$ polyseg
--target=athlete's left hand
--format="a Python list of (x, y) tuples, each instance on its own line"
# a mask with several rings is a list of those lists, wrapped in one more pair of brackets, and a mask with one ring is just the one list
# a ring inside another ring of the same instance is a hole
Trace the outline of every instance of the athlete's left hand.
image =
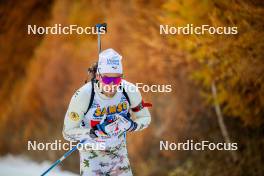
[(134, 131), (137, 127), (137, 123), (132, 120), (129, 115), (125, 114), (119, 114), (115, 116), (119, 119), (118, 124), (118, 126), (119, 130), (124, 131)]

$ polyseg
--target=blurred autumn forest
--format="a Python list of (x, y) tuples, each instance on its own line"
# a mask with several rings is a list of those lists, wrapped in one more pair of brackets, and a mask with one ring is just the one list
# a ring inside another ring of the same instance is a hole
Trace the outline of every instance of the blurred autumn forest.
[[(0, 4), (0, 133), (1, 140), (0, 151), (2, 155), (9, 153), (17, 154), (24, 153), (39, 161), (46, 160), (56, 160), (65, 151), (27, 151), (27, 140), (33, 140), (50, 142), (56, 139), (63, 140), (61, 132), (65, 112), (71, 97), (75, 90), (82, 86), (87, 78), (87, 68), (97, 60), (97, 44), (95, 35), (27, 35), (27, 24), (34, 24), (44, 26), (59, 24), (65, 25), (76, 24), (82, 26), (93, 26), (99, 22), (108, 22), (108, 33), (103, 36), (103, 48), (113, 48), (122, 54), (124, 63), (126, 79), (132, 82), (141, 82), (147, 84), (171, 84), (173, 91), (169, 93), (143, 93), (145, 100), (153, 102), (152, 115), (152, 125), (145, 131), (128, 136), (128, 145), (130, 158), (135, 175), (146, 176), (164, 175), (175, 176), (182, 176), (219, 175), (224, 176), (249, 175), (264, 176), (264, 156), (263, 152), (264, 144), (264, 118), (264, 62), (263, 58), (264, 44), (264, 2), (260, 0), (232, 0), (228, 1), (212, 0), (157, 0), (95, 1), (45, 0), (12, 1), (2, 0)], [(188, 139), (192, 139), (196, 141), (207, 140), (214, 142), (224, 142), (228, 139), (238, 143), (238, 150), (235, 154), (227, 151), (159, 151), (159, 141), (183, 142)], [(200, 25), (207, 24), (214, 26), (237, 26), (239, 34), (235, 35), (159, 35), (159, 24), (166, 24), (174, 26), (184, 26), (188, 24)], [(78, 172), (79, 165), (77, 152), (63, 163), (63, 167)], [(221, 112), (220, 116), (216, 113), (217, 107)]]

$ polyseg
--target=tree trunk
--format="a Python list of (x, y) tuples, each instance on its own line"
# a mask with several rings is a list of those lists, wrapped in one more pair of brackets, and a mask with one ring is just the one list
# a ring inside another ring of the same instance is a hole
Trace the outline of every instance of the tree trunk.
[[(214, 102), (214, 106), (218, 121), (219, 126), (223, 137), (225, 141), (225, 143), (231, 143), (231, 140), (226, 127), (221, 110), (219, 103), (217, 99), (217, 91), (214, 80), (211, 85), (212, 94)], [(230, 150), (233, 161), (235, 162), (239, 159), (238, 158), (236, 151), (234, 151)]]

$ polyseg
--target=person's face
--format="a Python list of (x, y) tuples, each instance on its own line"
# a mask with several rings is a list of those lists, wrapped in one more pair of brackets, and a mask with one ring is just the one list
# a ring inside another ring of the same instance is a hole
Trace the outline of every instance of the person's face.
[(101, 88), (103, 88), (103, 92), (107, 94), (105, 95), (112, 96), (117, 92), (118, 85), (121, 83), (122, 75), (123, 74), (113, 73), (105, 73), (103, 74), (99, 74), (97, 75), (97, 79), (98, 79), (101, 85)]

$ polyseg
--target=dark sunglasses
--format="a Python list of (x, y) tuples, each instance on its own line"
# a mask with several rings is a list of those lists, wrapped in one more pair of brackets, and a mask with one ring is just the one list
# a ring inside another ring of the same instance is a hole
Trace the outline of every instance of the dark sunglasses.
[(114, 86), (115, 85), (121, 84), (120, 83), (122, 79), (121, 75), (120, 77), (112, 77), (102, 76), (101, 74), (102, 82), (105, 84), (111, 84), (113, 81)]

